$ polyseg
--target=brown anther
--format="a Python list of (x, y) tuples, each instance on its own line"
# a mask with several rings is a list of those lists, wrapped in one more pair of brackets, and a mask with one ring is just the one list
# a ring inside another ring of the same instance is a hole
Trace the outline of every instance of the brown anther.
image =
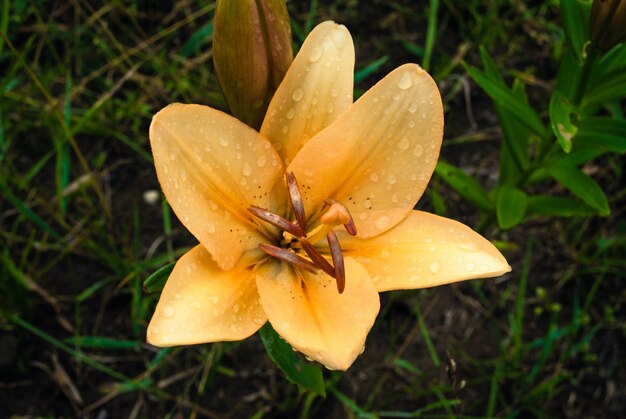
[(333, 225), (342, 224), (348, 233), (353, 236), (357, 234), (356, 226), (350, 212), (346, 206), (337, 200), (330, 198), (323, 200), (329, 207), (327, 211), (322, 215), (321, 220), (322, 223), (328, 225)]
[(335, 275), (335, 269), (315, 248), (307, 238), (303, 237), (298, 239), (302, 247), (315, 265), (323, 270), (327, 274), (332, 277), (336, 276)]
[(339, 294), (343, 293), (345, 286), (345, 266), (342, 251), (337, 237), (335, 232), (331, 230), (327, 233), (326, 237), (328, 242), (332, 258), (334, 267), (334, 278), (336, 279), (337, 287)]
[(273, 257), (288, 263), (296, 267), (304, 269), (312, 273), (317, 273), (318, 271), (317, 267), (312, 263), (296, 254), (285, 249), (278, 247), (266, 243), (262, 243), (257, 246), (269, 255)]
[(297, 181), (293, 172), (286, 172), (286, 181), (288, 188), (290, 200), (292, 205), (297, 223), (303, 231), (306, 231), (306, 218), (303, 201)]
[(287, 232), (297, 237), (301, 237), (305, 235), (304, 230), (297, 224), (295, 224), (282, 217), (267, 210), (256, 206), (248, 206), (248, 211), (258, 218), (267, 222), (277, 227), (282, 230)]

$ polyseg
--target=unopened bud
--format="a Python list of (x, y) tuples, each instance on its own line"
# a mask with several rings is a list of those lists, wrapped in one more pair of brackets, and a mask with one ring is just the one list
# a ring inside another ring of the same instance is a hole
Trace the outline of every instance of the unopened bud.
[(589, 27), (590, 40), (602, 50), (607, 50), (620, 43), (626, 41), (626, 0), (594, 0), (590, 14)]
[(270, 100), (285, 74), (293, 59), (293, 53), (291, 45), (291, 33), (289, 16), (284, 0), (218, 0), (214, 24), (213, 47), (213, 58), (216, 74), (231, 113), (237, 118), (256, 129), (260, 127)]

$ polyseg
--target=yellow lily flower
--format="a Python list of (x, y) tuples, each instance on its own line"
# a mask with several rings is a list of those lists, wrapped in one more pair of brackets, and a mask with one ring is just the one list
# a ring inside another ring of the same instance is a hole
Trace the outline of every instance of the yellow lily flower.
[(205, 106), (172, 104), (153, 117), (150, 136), (158, 178), (174, 212), (200, 243), (179, 260), (169, 278), (147, 330), (147, 340), (156, 347), (243, 339), (255, 333), (268, 319), (277, 333), (298, 351), (332, 369), (346, 370), (361, 352), (380, 307), (378, 292), (397, 289), (416, 289), (468, 279), (500, 275), (511, 270), (505, 259), (490, 242), (458, 222), (413, 209), (434, 170), (443, 135), (443, 109), (437, 86), (430, 76), (415, 64), (403, 65), (392, 72), (352, 104), (354, 47), (346, 27), (325, 21), (309, 34), (270, 104), (259, 133), (228, 115)]

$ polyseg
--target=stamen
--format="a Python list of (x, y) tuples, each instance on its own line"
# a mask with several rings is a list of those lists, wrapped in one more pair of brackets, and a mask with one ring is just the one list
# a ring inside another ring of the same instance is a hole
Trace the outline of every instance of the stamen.
[(288, 187), (290, 200), (292, 205), (297, 223), (303, 231), (306, 231), (306, 217), (302, 198), (299, 187), (297, 181), (293, 172), (286, 172), (286, 182)]
[(303, 237), (298, 240), (307, 254), (311, 259), (315, 265), (323, 270), (327, 274), (332, 277), (336, 276), (335, 275), (335, 269), (315, 248), (307, 238)]
[(277, 227), (282, 230), (287, 232), (297, 237), (301, 237), (305, 235), (304, 230), (298, 225), (291, 222), (280, 216), (262, 208), (253, 205), (253, 206), (248, 207), (248, 211), (258, 218), (267, 222)]
[(316, 273), (318, 272), (317, 268), (314, 264), (307, 260), (294, 253), (282, 248), (278, 247), (266, 243), (262, 243), (257, 246), (262, 250), (265, 251), (268, 255), (286, 262), (292, 265), (306, 270), (312, 273)]
[(327, 234), (326, 236), (330, 249), (334, 267), (334, 276), (336, 280), (338, 292), (342, 294), (345, 288), (345, 266), (342, 251), (337, 237), (335, 232), (331, 230)]
[(335, 225), (342, 224), (348, 233), (354, 236), (357, 234), (356, 226), (350, 212), (346, 206), (337, 200), (330, 198), (328, 198), (323, 201), (330, 207), (322, 216), (320, 221), (324, 224), (333, 226)]

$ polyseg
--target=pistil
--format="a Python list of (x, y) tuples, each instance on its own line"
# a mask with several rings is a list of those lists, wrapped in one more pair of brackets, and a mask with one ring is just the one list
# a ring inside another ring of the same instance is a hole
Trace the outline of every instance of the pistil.
[[(347, 232), (352, 235), (356, 235), (356, 227), (353, 219), (347, 208), (340, 202), (330, 198), (324, 200), (327, 207), (321, 218), (321, 223), (311, 231), (307, 233), (307, 221), (302, 198), (297, 181), (293, 172), (287, 172), (286, 179), (290, 200), (294, 213), (295, 221), (291, 221), (277, 214), (256, 206), (249, 206), (248, 211), (254, 216), (278, 228), (283, 231), (283, 239), (280, 243), (281, 247), (266, 243), (259, 244), (259, 248), (269, 255), (299, 268), (315, 273), (320, 269), (330, 276), (336, 279), (338, 293), (343, 293), (345, 286), (345, 265), (342, 251), (336, 233), (332, 230), (339, 225), (343, 225)], [(332, 265), (313, 245), (324, 237), (326, 237), (332, 258)], [(302, 250), (309, 257), (310, 261), (299, 255)]]

